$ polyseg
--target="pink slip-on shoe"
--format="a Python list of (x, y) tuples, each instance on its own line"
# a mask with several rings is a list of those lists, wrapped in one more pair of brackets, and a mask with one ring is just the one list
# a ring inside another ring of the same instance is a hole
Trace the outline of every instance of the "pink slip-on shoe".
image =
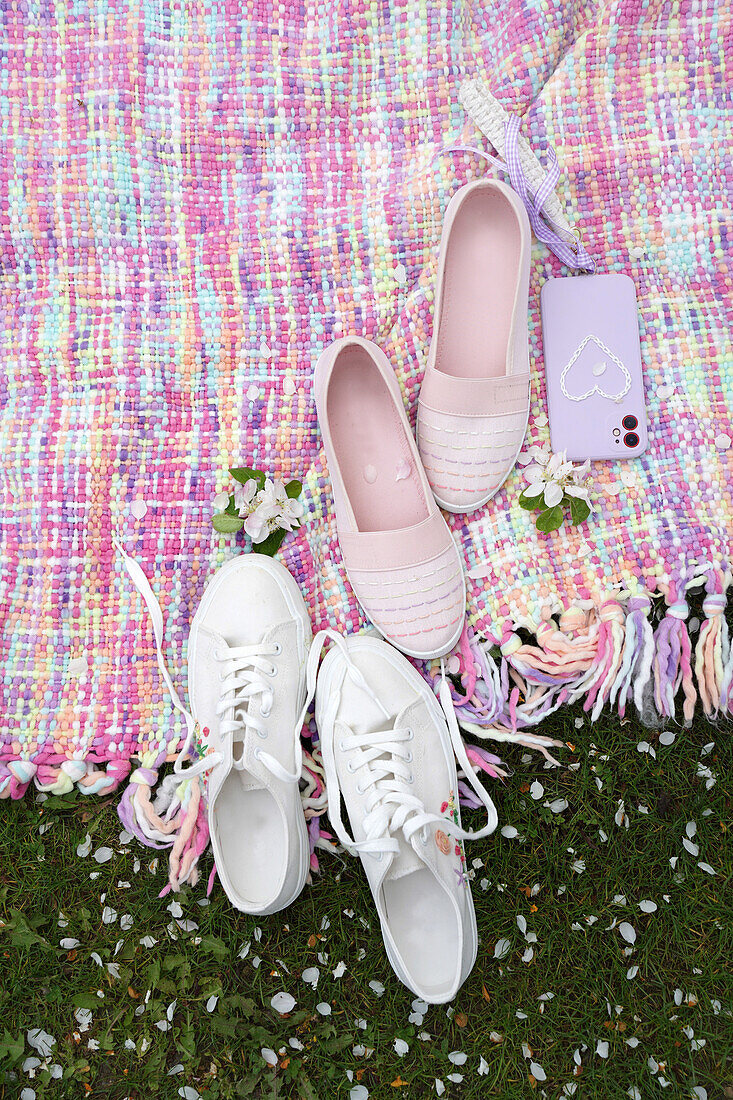
[(417, 434), (420, 456), (437, 502), (450, 512), (470, 512), (486, 503), (499, 489), (513, 467), (525, 436), (529, 407), (529, 364), (527, 322), (531, 232), (526, 210), (515, 190), (497, 180), (480, 180), (462, 187), (448, 204), (442, 233), (436, 290), (433, 334), (418, 404)]
[(332, 485), (339, 540), (347, 575), (363, 610), (385, 637), (409, 656), (429, 659), (449, 652), (460, 638), (465, 612), (465, 585), (459, 553), (448, 528), (437, 507), (421, 463), (405, 411), (396, 375), (383, 352), (375, 344), (355, 336), (332, 343), (319, 358), (315, 372), (315, 398)]

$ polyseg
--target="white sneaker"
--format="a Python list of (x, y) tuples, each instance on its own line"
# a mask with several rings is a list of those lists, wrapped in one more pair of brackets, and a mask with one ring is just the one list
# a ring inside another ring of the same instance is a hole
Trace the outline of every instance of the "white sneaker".
[[(317, 678), (316, 714), (327, 785), (329, 816), (339, 840), (349, 852), (360, 854), (379, 915), (387, 953), (398, 978), (426, 1003), (450, 1002), (472, 969), (477, 952), (477, 932), (462, 839), (489, 835), (498, 824), (495, 808), (468, 761), (453, 710), (446, 717), (425, 681), (403, 656), (386, 643), (364, 635), (345, 638), (327, 633), (338, 644), (326, 655)], [(468, 833), (461, 828), (455, 753), (470, 782), (487, 808), (490, 822), (480, 832)], [(354, 835), (349, 837), (340, 816), (342, 795)], [(451, 699), (447, 683), (441, 697)]]
[(191, 709), (211, 753), (193, 767), (208, 771), (208, 821), (218, 877), (233, 906), (245, 912), (258, 915), (276, 912), (290, 904), (303, 889), (309, 866), (309, 840), (299, 792), (302, 758), (300, 736), (306, 692), (306, 666), (311, 637), (309, 615), (297, 584), (282, 564), (260, 554), (238, 555), (218, 570), (208, 585), (192, 622), (188, 647), (188, 690)]

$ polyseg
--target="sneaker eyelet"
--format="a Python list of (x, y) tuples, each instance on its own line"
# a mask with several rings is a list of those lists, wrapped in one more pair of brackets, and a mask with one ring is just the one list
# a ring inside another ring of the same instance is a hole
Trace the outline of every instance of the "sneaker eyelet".
[(224, 658), (221, 650), (217, 648), (213, 652), (213, 656), (216, 661), (220, 661), (224, 660)]
[(274, 647), (274, 651), (277, 656), (281, 655), (282, 653), (282, 647), (280, 643), (276, 643)]
[(277, 666), (273, 664), (269, 673), (269, 677), (274, 677), (278, 675), (278, 670)]
[(413, 784), (414, 780), (414, 773), (413, 775), (412, 771), (407, 779), (408, 784)]
[(338, 747), (340, 751), (345, 751), (345, 742), (342, 738), (338, 743)]
[(407, 730), (407, 735), (408, 733), (407, 740), (411, 742), (414, 738), (414, 733), (412, 729), (411, 728)]
[(354, 772), (353, 761), (349, 760), (346, 765), (347, 769), (347, 770), (350, 774), (354, 774)]
[(405, 757), (406, 762), (410, 763), (413, 759), (413, 755), (411, 750), (408, 750), (408, 752)]

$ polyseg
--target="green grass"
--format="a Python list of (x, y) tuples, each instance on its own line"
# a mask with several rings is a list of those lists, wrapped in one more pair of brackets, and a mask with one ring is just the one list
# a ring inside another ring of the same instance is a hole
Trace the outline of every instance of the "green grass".
[[(481, 940), (476, 968), (451, 1008), (431, 1007), (422, 1022), (410, 1022), (412, 996), (391, 974), (359, 861), (326, 856), (321, 874), (286, 913), (254, 921), (233, 912), (217, 885), (208, 905), (201, 905), (211, 864), (207, 855), (200, 886), (160, 900), (166, 857), (123, 841), (113, 802), (85, 801), (82, 796), (1, 805), (0, 834), (4, 856), (0, 878), (0, 1096), (103, 1097), (107, 1100), (192, 1097), (346, 1097), (359, 1082), (372, 1098), (436, 1096), (436, 1078), (450, 1098), (561, 1096), (567, 1083), (585, 1100), (625, 1098), (633, 1085), (641, 1097), (691, 1097), (693, 1085), (706, 1089), (709, 1100), (731, 1096), (731, 853), (725, 832), (730, 819), (731, 731), (699, 722), (665, 748), (632, 721), (575, 725), (576, 714), (553, 721), (552, 732), (577, 746), (561, 753), (564, 767), (545, 771), (540, 757), (510, 747), (503, 755), (515, 772), (505, 785), (493, 785), (502, 826), (513, 825), (524, 840), (496, 836), (468, 847), (468, 859), (483, 861), (472, 882)], [(50, 1062), (63, 1068), (62, 1079), (50, 1079), (50, 1069), (23, 1070), (29, 1028), (42, 1028), (56, 1039)], [(95, 850), (106, 844), (115, 854), (104, 864), (75, 854), (89, 832)], [(281, 989), (298, 1001), (289, 1017), (277, 1015), (269, 1001)], [(687, 823), (695, 821), (700, 854), (694, 858), (681, 845)], [(523, 916), (536, 939), (532, 961), (521, 958), (528, 945), (516, 922)], [(638, 933), (632, 954), (619, 932), (611, 923), (627, 921)], [(314, 965), (321, 971), (315, 991), (299, 975)], [(718, 778), (709, 790), (697, 767), (700, 759)], [(619, 800), (625, 803), (630, 827), (615, 824)], [(275, 1071), (263, 1062), (262, 1047), (279, 1053)], [(74, 1011), (91, 1009), (91, 1023), (82, 1032)], [(562, 797), (569, 806), (557, 814), (542, 804)], [(657, 759), (636, 750), (639, 741), (653, 741)], [(530, 1063), (541, 1065), (547, 1080), (530, 1078)], [(468, 1056), (464, 1065), (453, 1064), (447, 1056), (456, 1050)], [(511, 941), (503, 959), (493, 957), (501, 939)], [(545, 787), (538, 801), (528, 791), (535, 779)], [(651, 898), (659, 908), (647, 915), (637, 905)], [(183, 909), (177, 922), (167, 908), (175, 899)], [(403, 1057), (393, 1049), (398, 1037), (410, 1045)], [(59, 946), (63, 937), (80, 941), (71, 951)], [(109, 924), (102, 920), (105, 905), (118, 914)], [(609, 1044), (606, 1059), (596, 1053), (598, 1042)], [(384, 984), (381, 998), (370, 987), (371, 980)], [(699, 860), (712, 865), (714, 877), (697, 865)], [(665, 1065), (655, 1076), (649, 1058)]]

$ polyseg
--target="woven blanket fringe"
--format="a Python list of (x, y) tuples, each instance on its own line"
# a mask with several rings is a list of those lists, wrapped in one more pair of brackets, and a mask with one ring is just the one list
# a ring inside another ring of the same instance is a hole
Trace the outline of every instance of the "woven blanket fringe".
[[(622, 719), (632, 702), (646, 726), (657, 726), (680, 719), (689, 726), (698, 704), (709, 720), (733, 713), (733, 648), (725, 616), (731, 573), (711, 569), (658, 593), (610, 594), (598, 605), (569, 607), (555, 618), (548, 614), (537, 626), (528, 625), (524, 632), (535, 636), (527, 642), (510, 622), (499, 637), (479, 640), (467, 627), (452, 660), (452, 697), (460, 725), (473, 736), (498, 742), (512, 742), (540, 751), (551, 761), (550, 749), (560, 743), (533, 732), (543, 719), (565, 705), (579, 703), (594, 722), (605, 707), (612, 707)], [(705, 589), (702, 621), (693, 651), (689, 606), (683, 596), (702, 584)], [(427, 680), (436, 687), (440, 669), (435, 661), (426, 670)], [(652, 620), (661, 601), (666, 611), (654, 628)]]
[[(613, 707), (622, 719), (632, 703), (646, 726), (659, 726), (680, 719), (689, 726), (698, 703), (708, 720), (733, 715), (733, 646), (725, 615), (732, 578), (730, 571), (707, 569), (702, 575), (684, 579), (659, 593), (610, 594), (598, 605), (573, 605), (555, 617), (547, 613), (537, 627), (526, 623), (523, 630), (507, 621), (499, 637), (480, 639), (466, 626), (448, 666), (452, 698), (459, 723), (475, 740), (517, 744), (539, 752), (554, 765), (559, 763), (551, 751), (563, 743), (539, 733), (540, 722), (563, 706), (579, 703), (594, 722), (605, 707)], [(50, 795), (63, 795), (75, 788), (86, 794), (110, 795), (128, 779), (117, 810), (124, 827), (142, 843), (155, 849), (170, 849), (168, 884), (161, 894), (198, 881), (198, 862), (210, 841), (203, 779), (168, 774), (159, 782), (159, 771), (171, 758), (146, 754), (133, 772), (130, 760), (110, 761), (105, 767), (84, 758), (35, 762), (23, 759), (0, 762), (0, 798), (20, 799), (31, 785)], [(319, 872), (318, 850), (339, 850), (321, 823), (326, 809), (324, 776), (315, 730), (306, 730), (301, 795), (310, 838), (311, 872)], [(467, 743), (467, 754), (474, 767), (499, 780), (509, 774), (499, 758), (479, 744)], [(687, 594), (703, 584), (702, 623), (691, 622)], [(437, 693), (440, 679), (440, 662), (432, 662), (421, 669)], [(459, 775), (461, 803), (471, 808), (477, 800)], [(694, 648), (690, 635), (700, 625)]]

